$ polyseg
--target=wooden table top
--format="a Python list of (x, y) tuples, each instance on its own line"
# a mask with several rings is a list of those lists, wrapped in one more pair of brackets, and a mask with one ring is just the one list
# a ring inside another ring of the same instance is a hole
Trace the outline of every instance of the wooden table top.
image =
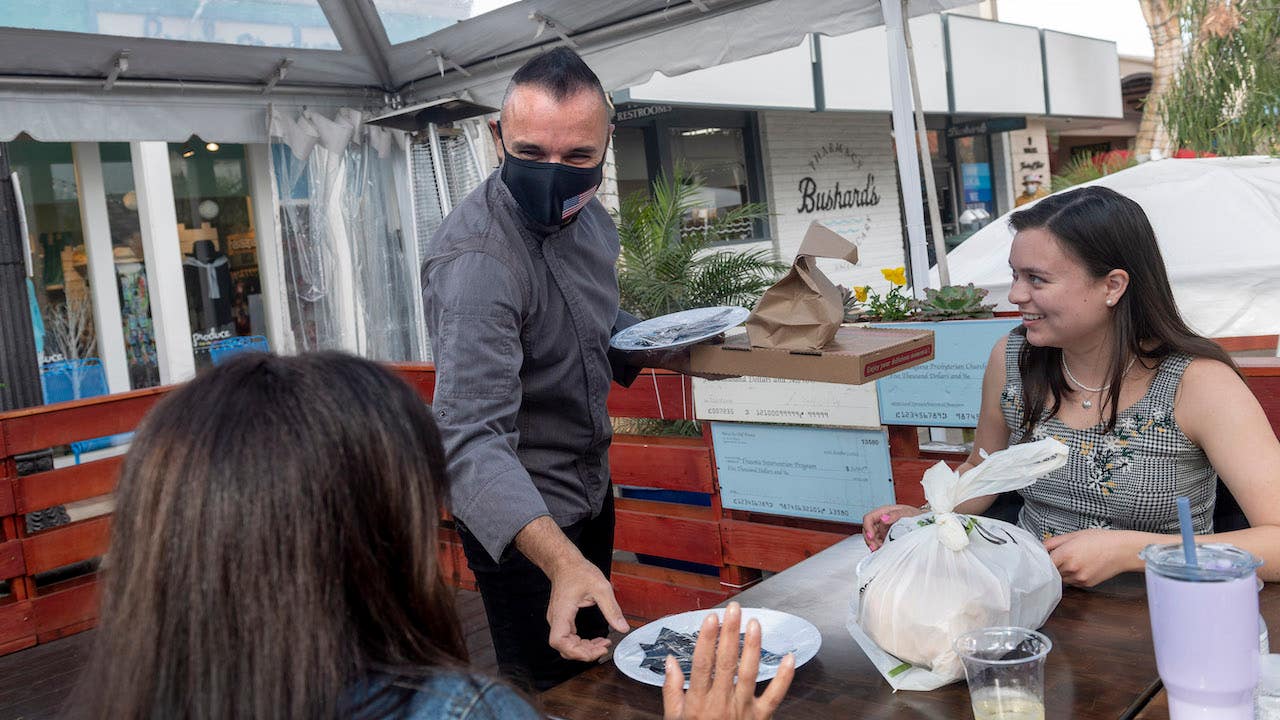
[(1152, 698), (1150, 702), (1146, 705), (1135, 715), (1133, 720), (1168, 720), (1169, 716), (1168, 700), (1166, 692), (1161, 688)]
[[(735, 598), (745, 607), (765, 607), (795, 614), (815, 624), (824, 640), (818, 656), (798, 669), (791, 690), (775, 716), (781, 720), (831, 718), (923, 718), (945, 720), (970, 717), (968, 690), (963, 680), (932, 692), (893, 691), (845, 629), (848, 606), (853, 589), (855, 564), (868, 551), (860, 536), (854, 536), (747, 590)], [(1046, 717), (1078, 720), (1132, 718), (1156, 691), (1158, 683), (1142, 576), (1130, 573), (1090, 590), (1065, 587), (1062, 601), (1042, 630), (1055, 644), (1046, 665)], [(610, 661), (541, 695), (545, 711), (566, 720), (605, 718), (623, 720), (661, 718), (661, 689), (626, 678)], [(1263, 611), (1271, 627), (1280, 627), (1280, 588), (1269, 586), (1264, 593)]]

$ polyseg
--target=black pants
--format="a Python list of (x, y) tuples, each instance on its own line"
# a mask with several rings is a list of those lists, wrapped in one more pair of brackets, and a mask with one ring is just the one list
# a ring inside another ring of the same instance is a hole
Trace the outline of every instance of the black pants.
[[(546, 617), (549, 604), (551, 585), (545, 573), (513, 546), (500, 563), (495, 563), (477, 539), (459, 523), (458, 528), (468, 565), (474, 574), (484, 604), (500, 672), (518, 686), (535, 691), (544, 691), (592, 667), (595, 663), (566, 660), (548, 644), (550, 629)], [(601, 570), (607, 579), (610, 575), (615, 520), (611, 487), (600, 514), (562, 529), (588, 560)], [(589, 639), (608, 636), (609, 627), (599, 610), (593, 606), (579, 611), (576, 621), (577, 635)]]

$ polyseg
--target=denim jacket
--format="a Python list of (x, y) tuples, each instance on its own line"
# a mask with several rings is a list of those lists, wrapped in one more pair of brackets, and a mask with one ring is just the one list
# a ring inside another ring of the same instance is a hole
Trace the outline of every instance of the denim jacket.
[[(384, 695), (358, 713), (361, 717), (376, 718), (395, 718), (399, 720), (542, 720), (542, 716), (515, 690), (498, 680), (480, 675), (448, 671), (414, 682), (414, 689), (406, 705), (396, 709), (400, 695)], [(370, 681), (360, 692), (366, 697), (385, 687), (385, 682)], [(407, 687), (404, 681), (396, 681), (397, 687)]]

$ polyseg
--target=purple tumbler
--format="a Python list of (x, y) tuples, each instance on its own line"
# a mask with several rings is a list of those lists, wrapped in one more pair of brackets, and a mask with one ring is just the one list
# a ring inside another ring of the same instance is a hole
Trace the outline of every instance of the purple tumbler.
[(1146, 564), (1145, 576), (1157, 667), (1168, 694), (1171, 720), (1254, 720), (1253, 694), (1259, 678), (1260, 665), (1256, 568), (1262, 563), (1248, 552), (1226, 544), (1196, 544), (1194, 564), (1189, 564), (1182, 544), (1150, 545), (1140, 553)]

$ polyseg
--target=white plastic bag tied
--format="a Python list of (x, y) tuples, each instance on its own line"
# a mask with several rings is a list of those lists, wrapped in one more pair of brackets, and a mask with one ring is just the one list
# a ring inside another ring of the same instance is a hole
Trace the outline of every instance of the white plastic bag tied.
[(1065, 464), (1068, 457), (1068, 447), (1051, 437), (1036, 442), (1017, 445), (992, 454), (979, 450), (984, 462), (962, 474), (957, 473), (941, 461), (926, 471), (921, 480), (926, 499), (935, 513), (951, 513), (960, 504), (973, 498), (1021, 489), (1030, 485), (1039, 478)]
[(964, 669), (952, 646), (956, 637), (981, 627), (1010, 625), (1031, 628), (1041, 627), (1061, 599), (1061, 578), (1040, 539), (1011, 523), (953, 512), (958, 505), (972, 498), (1020, 489), (1068, 462), (1068, 448), (1056, 440), (1048, 439), (989, 454), (982, 464), (960, 475), (941, 463), (926, 472), (921, 482), (934, 512), (900, 519), (889, 531), (885, 545), (858, 564), (858, 590), (852, 600), (848, 630), (894, 689), (931, 690), (962, 678)]
[(968, 530), (965, 525), (965, 517), (954, 513), (935, 514), (935, 523), (940, 541), (944, 546), (953, 551), (960, 551), (969, 545)]

